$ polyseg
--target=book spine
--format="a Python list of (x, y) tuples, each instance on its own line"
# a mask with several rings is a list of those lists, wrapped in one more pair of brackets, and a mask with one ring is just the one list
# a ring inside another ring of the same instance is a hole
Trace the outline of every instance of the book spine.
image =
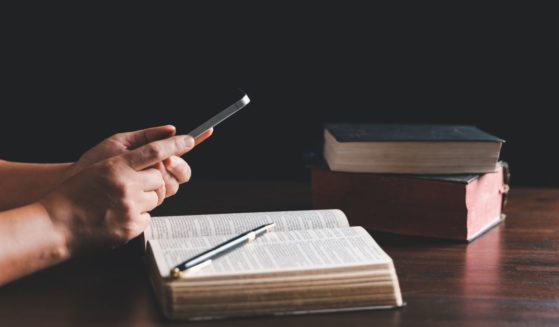
[(474, 181), (467, 185), (466, 200), (466, 205), (468, 209), (468, 240), (477, 234), (492, 222), (501, 218), (502, 211), (504, 203), (503, 199), (508, 191), (508, 187), (504, 178), (506, 172), (503, 166), (498, 166), (497, 171), (493, 173), (484, 174)]

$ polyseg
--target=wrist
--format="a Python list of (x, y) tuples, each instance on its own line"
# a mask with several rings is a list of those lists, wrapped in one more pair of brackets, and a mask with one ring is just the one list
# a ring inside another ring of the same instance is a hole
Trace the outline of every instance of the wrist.
[(37, 202), (37, 204), (45, 213), (49, 220), (53, 237), (56, 241), (58, 252), (67, 259), (74, 254), (73, 247), (71, 221), (71, 210), (67, 200), (60, 195), (55, 193), (50, 193)]
[(79, 173), (79, 169), (76, 162), (69, 162), (71, 163), (66, 163), (66, 165), (64, 168), (62, 175), (62, 182), (63, 182), (72, 177), (78, 173)]

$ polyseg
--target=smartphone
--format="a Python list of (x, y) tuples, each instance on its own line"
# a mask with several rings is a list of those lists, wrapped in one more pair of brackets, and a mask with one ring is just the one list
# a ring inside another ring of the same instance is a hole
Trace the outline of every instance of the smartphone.
[(245, 107), (250, 101), (248, 95), (243, 91), (239, 89), (232, 89), (227, 92), (218, 92), (213, 95), (207, 95), (208, 99), (205, 99), (214, 106), (220, 106), (220, 108), (225, 108), (187, 134), (191, 136), (195, 139), (207, 130), (218, 125), (220, 123)]

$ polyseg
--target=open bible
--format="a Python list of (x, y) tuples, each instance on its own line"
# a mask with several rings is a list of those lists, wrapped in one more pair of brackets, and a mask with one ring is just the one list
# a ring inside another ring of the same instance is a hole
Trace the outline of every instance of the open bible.
[[(148, 271), (156, 296), (165, 316), (171, 319), (211, 319), (237, 316), (294, 314), (320, 312), (398, 307), (403, 304), (397, 277), (392, 260), (363, 228), (350, 226), (344, 213), (339, 210), (297, 211), (182, 216), (154, 217), (150, 227), (145, 233), (147, 252)], [(204, 251), (232, 237), (261, 225), (272, 222), (276, 223), (274, 230), (214, 261), (208, 266), (180, 279), (172, 278), (170, 272), (175, 265)]]

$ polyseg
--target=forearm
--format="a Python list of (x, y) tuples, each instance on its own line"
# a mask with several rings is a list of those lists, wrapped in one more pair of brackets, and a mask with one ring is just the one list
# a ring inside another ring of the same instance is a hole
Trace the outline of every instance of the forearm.
[(64, 181), (72, 164), (68, 163), (44, 164), (8, 162), (0, 160), (0, 210), (4, 210), (14, 208), (34, 202), (41, 198), (52, 189)]
[(0, 285), (4, 284), (39, 270), (56, 264), (69, 258), (70, 254), (68, 250), (64, 232), (54, 224), (44, 206), (37, 202), (26, 206), (6, 211), (0, 211)]

